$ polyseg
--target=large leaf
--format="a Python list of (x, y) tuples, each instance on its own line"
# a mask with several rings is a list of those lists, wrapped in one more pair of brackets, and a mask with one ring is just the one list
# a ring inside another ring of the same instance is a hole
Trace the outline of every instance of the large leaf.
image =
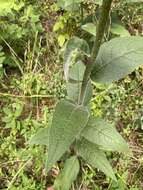
[(76, 156), (74, 156), (72, 157), (67, 160), (66, 161), (63, 169), (59, 175), (56, 179), (54, 183), (54, 189), (57, 190), (69, 190), (72, 184), (76, 179), (79, 172), (80, 167), (79, 166), (79, 162)]
[(71, 66), (71, 68), (69, 70), (69, 79), (73, 80), (74, 81), (82, 82), (84, 74), (86, 67), (82, 61), (79, 61), (77, 62)]
[(41, 129), (37, 132), (37, 134), (32, 137), (28, 143), (31, 144), (43, 145), (47, 145), (48, 147), (49, 139), (49, 135), (50, 125), (49, 127)]
[[(81, 88), (82, 84), (81, 82), (75, 82), (77, 83), (68, 82), (67, 85), (67, 91), (68, 99), (71, 100), (76, 103), (79, 103), (80, 99)], [(90, 101), (92, 97), (93, 90), (92, 85), (90, 80), (87, 85), (87, 86), (83, 100), (83, 105), (85, 105), (89, 104)]]
[(135, 37), (131, 36), (133, 37), (122, 37), (113, 39), (110, 41), (103, 44), (100, 49), (98, 56), (96, 60), (96, 63), (91, 75), (92, 80), (96, 82), (103, 83), (110, 83), (114, 81), (116, 81), (124, 77), (133, 71), (142, 64), (143, 64), (143, 37)]
[(95, 118), (91, 117), (87, 125), (84, 129), (82, 135), (83, 137), (92, 142), (100, 146), (101, 146), (102, 149), (110, 151), (118, 151), (126, 154), (131, 152), (130, 151), (129, 148), (127, 144), (120, 134), (117, 131), (113, 125), (113, 124), (108, 123), (104, 120), (100, 118)]
[(64, 71), (66, 80), (70, 79), (69, 78), (69, 69), (72, 64), (75, 64), (74, 59), (76, 56), (80, 56), (83, 51), (84, 53), (89, 54), (90, 52), (89, 47), (86, 41), (83, 40), (77, 37), (74, 37), (67, 42), (64, 54)]
[(75, 139), (78, 136), (85, 126), (86, 125), (89, 118), (89, 114), (87, 108), (82, 106), (73, 104), (67, 101), (62, 101), (58, 103), (55, 109), (55, 114), (54, 112), (52, 124), (50, 128), (49, 138), (48, 149), (48, 155), (47, 166), (47, 170), (49, 170), (55, 162), (59, 160), (61, 157), (68, 149)]
[(111, 166), (106, 157), (105, 153), (101, 150), (100, 150), (98, 146), (90, 142), (83, 138), (82, 140), (78, 141), (77, 145), (75, 147), (77, 151), (78, 154), (93, 167), (95, 167), (102, 171), (103, 172), (108, 176), (114, 180), (116, 180), (116, 178), (113, 171)]

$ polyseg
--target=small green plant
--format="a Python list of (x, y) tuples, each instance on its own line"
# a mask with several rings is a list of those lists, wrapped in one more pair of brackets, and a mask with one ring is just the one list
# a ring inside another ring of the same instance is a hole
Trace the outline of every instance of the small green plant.
[(5, 115), (2, 119), (3, 122), (6, 123), (5, 127), (8, 128), (15, 128), (20, 129), (20, 125), (21, 125), (20, 121), (17, 119), (20, 117), (23, 110), (23, 104), (21, 103), (15, 102), (17, 103), (14, 103), (8, 107), (4, 107), (3, 110), (3, 111), (5, 114)]
[[(64, 54), (64, 70), (67, 87), (67, 100), (62, 100), (56, 105), (52, 123), (49, 127), (41, 130), (31, 139), (29, 143), (36, 144), (46, 145), (48, 149), (48, 158), (46, 164), (47, 171), (49, 171), (56, 162), (60, 160), (65, 153), (68, 152), (69, 157), (65, 162), (64, 168), (58, 176), (54, 183), (54, 190), (69, 190), (73, 181), (76, 179), (80, 168), (79, 159), (82, 158), (90, 165), (97, 168), (106, 174), (107, 176), (116, 181), (116, 177), (110, 164), (106, 157), (106, 151), (116, 151), (131, 156), (131, 151), (125, 141), (115, 128), (114, 124), (106, 122), (103, 118), (95, 117), (91, 114), (90, 102), (92, 95), (92, 88), (91, 81), (97, 83), (110, 84), (123, 78), (142, 64), (143, 56), (143, 38), (141, 37), (128, 36), (115, 38), (108, 41), (103, 40), (108, 26), (108, 22), (111, 9), (112, 0), (107, 0), (102, 2), (102, 6), (100, 15), (96, 29), (96, 34), (94, 34), (94, 43), (91, 47), (85, 40), (78, 37), (74, 37), (67, 42)], [(77, 5), (82, 1), (76, 1)], [(62, 1), (64, 5), (66, 1)], [(69, 3), (68, 6), (72, 4)]]
[[(4, 71), (6, 66), (14, 67), (14, 68), (18, 66), (15, 62), (15, 57), (23, 60), (25, 48), (27, 47), (27, 42), (31, 40), (31, 41), (35, 41), (34, 40), (36, 33), (42, 33), (44, 30), (40, 21), (40, 16), (37, 10), (36, 6), (27, 4), (24, 0), (19, 2), (15, 0), (9, 0), (5, 1), (0, 1), (0, 45), (3, 49), (3, 51), (5, 55), (5, 59), (1, 62), (1, 60), (0, 61), (0, 76), (3, 76)], [(0, 60), (1, 56), (0, 54)], [(1, 48), (0, 49), (1, 52)]]

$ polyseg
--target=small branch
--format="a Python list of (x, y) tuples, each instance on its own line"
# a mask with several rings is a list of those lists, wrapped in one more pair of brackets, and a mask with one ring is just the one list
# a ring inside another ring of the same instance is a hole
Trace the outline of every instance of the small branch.
[(93, 47), (91, 54), (91, 57), (86, 64), (87, 65), (86, 68), (84, 75), (81, 91), (80, 100), (80, 104), (84, 103), (83, 102), (83, 100), (85, 92), (88, 82), (90, 79), (91, 72), (95, 64), (95, 61), (97, 57), (104, 35), (108, 20), (111, 8), (111, 5), (113, 0), (103, 0), (103, 1), (102, 7), (101, 14), (97, 28), (96, 36)]

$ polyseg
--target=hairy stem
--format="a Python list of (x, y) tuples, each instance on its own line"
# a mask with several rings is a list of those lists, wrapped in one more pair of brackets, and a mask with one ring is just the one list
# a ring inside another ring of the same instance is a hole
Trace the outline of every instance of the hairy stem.
[(101, 14), (97, 28), (96, 36), (93, 47), (91, 54), (91, 57), (86, 64), (87, 65), (86, 68), (83, 79), (81, 91), (80, 98), (80, 104), (84, 103), (83, 102), (84, 96), (87, 86), (88, 82), (90, 79), (91, 72), (94, 66), (95, 62), (96, 59), (99, 51), (100, 45), (101, 47), (102, 40), (104, 35), (108, 20), (110, 11), (111, 9), (111, 5), (113, 0), (103, 0), (102, 8), (101, 13)]

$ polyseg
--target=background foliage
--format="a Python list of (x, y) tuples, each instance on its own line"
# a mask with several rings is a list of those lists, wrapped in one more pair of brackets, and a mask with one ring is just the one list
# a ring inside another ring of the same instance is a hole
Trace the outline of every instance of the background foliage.
[[(50, 122), (53, 109), (57, 100), (66, 96), (65, 87), (65, 82), (63, 81), (62, 54), (62, 50), (59, 54), (59, 47), (63, 47), (66, 40), (73, 36), (78, 29), (79, 33), (86, 36), (92, 42), (92, 35), (85, 33), (87, 23), (79, 12), (73, 15), (69, 7), (66, 12), (61, 11), (61, 6), (70, 6), (57, 4), (49, 1), (34, 1), (22, 1), (18, 2), (10, 1), (6, 2), (0, 1), (0, 36), (0, 104), (1, 108), (0, 113), (0, 119), (1, 123), (0, 130), (1, 142), (0, 161), (0, 189), (20, 190), (45, 189), (51, 185), (59, 172), (63, 166), (62, 159), (59, 165), (52, 169), (51, 173), (47, 175), (44, 168), (44, 164), (46, 157), (44, 153), (46, 151), (43, 147), (35, 146), (32, 147), (26, 144), (29, 139), (40, 128), (46, 127)], [(83, 161), (78, 180), (73, 185), (72, 189), (121, 190), (123, 189), (132, 190), (141, 190), (143, 186), (142, 180), (143, 164), (142, 149), (143, 151), (143, 140), (142, 136), (143, 124), (142, 107), (143, 103), (142, 96), (142, 81), (143, 73), (142, 68), (140, 68), (120, 82), (109, 86), (104, 85), (92, 84), (94, 88), (94, 96), (91, 103), (92, 107), (92, 111), (95, 116), (104, 116), (110, 121), (115, 121), (118, 130), (128, 141), (133, 152), (133, 157), (129, 158), (118, 154), (109, 154), (108, 157), (111, 162), (117, 177), (117, 183), (105, 178), (102, 173), (89, 167)], [(118, 30), (112, 29), (112, 35), (142, 35), (143, 31), (142, 24), (143, 19), (142, 14), (143, 4), (134, 5), (119, 1), (116, 5), (118, 20)], [(92, 15), (97, 8), (92, 0), (86, 0), (83, 5), (88, 16), (89, 14), (89, 24)], [(125, 30), (120, 26), (125, 26)], [(81, 28), (81, 19), (83, 24)]]

